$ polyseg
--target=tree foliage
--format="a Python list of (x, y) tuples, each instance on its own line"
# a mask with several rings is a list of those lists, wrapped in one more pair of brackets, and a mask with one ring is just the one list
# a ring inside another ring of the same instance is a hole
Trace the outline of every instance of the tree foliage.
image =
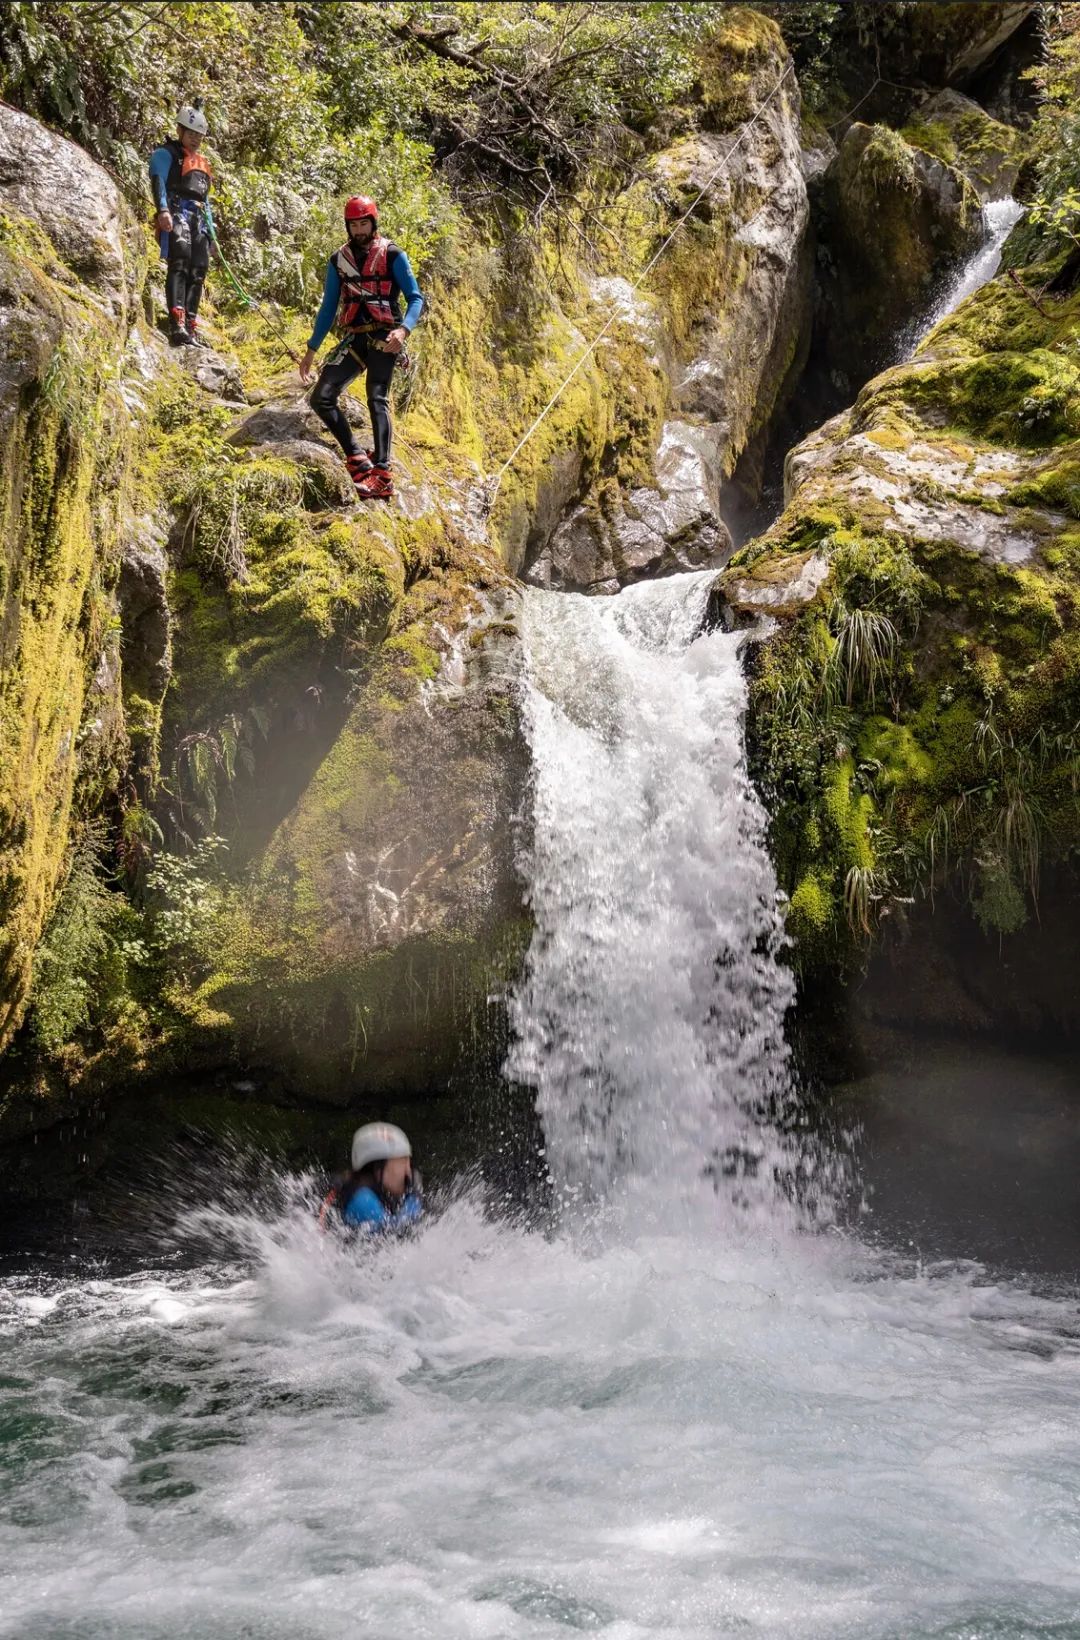
[(574, 0), (557, 3), (349, 3), (333, 0), (265, 4), (143, 0), (14, 0), (0, 11), (0, 95), (74, 138), (114, 170), (134, 201), (147, 208), (146, 156), (171, 131), (178, 103), (201, 98), (212, 129), (206, 149), (216, 169), (221, 239), (231, 262), (262, 293), (295, 303), (309, 300), (322, 271), (328, 241), (338, 232), (340, 201), (349, 192), (375, 193), (391, 208), (395, 236), (420, 265), (439, 255), (455, 233), (455, 202), (515, 208), (537, 221), (569, 195), (626, 179), (653, 118), (689, 91), (696, 67), (695, 42), (716, 12), (709, 4)]

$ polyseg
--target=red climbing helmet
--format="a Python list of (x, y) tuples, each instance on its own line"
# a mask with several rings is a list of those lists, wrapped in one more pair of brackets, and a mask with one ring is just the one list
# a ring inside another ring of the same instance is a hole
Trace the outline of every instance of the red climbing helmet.
[(377, 224), (379, 213), (377, 202), (372, 198), (365, 196), (353, 196), (346, 203), (344, 209), (344, 217), (346, 222), (370, 217)]

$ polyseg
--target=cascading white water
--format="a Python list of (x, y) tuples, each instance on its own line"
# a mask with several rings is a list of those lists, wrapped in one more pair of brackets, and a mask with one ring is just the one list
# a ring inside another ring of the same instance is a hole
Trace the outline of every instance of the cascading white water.
[(517, 1039), (508, 1069), (535, 1089), (554, 1179), (564, 1192), (610, 1195), (614, 1184), (646, 1179), (668, 1215), (707, 1179), (737, 1172), (741, 1198), (749, 1191), (773, 1203), (772, 1175), (788, 1161), (765, 1112), (775, 1112), (787, 1089), (782, 1017), (792, 998), (791, 978), (777, 960), (782, 931), (773, 872), (763, 844), (764, 818), (745, 775), (742, 753), (743, 682), (737, 635), (703, 629), (712, 576), (706, 573), (637, 586), (612, 599), (525, 592), (523, 623), (527, 660), (526, 719), (534, 766), (535, 834), (524, 867), (536, 929), (526, 975), (512, 1006)]
[(988, 203), (983, 209), (985, 229), (984, 240), (978, 251), (947, 281), (924, 316), (901, 334), (898, 355), (900, 359), (907, 359), (931, 331), (962, 303), (996, 275), (1000, 264), (1005, 243), (1013, 228), (1024, 214), (1024, 208), (1012, 197)]

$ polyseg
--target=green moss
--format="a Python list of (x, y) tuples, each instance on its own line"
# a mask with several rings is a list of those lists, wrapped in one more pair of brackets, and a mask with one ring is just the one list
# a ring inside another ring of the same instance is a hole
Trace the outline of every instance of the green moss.
[(918, 184), (918, 175), (912, 150), (899, 133), (886, 126), (876, 124), (871, 130), (869, 138), (859, 155), (853, 177), (849, 182), (850, 191), (857, 194), (867, 203), (872, 203), (880, 196), (915, 192)]
[(962, 157), (950, 125), (941, 120), (922, 124), (913, 124), (903, 128), (899, 133), (905, 142), (930, 154), (951, 167), (959, 167), (962, 163)]
[(702, 40), (699, 53), (700, 66), (697, 99), (713, 129), (729, 130), (750, 117), (756, 108), (760, 70), (779, 65), (785, 52), (782, 37), (776, 23), (749, 7), (737, 5), (718, 8), (719, 17)]
[(981, 109), (972, 108), (961, 113), (926, 123), (917, 123), (905, 128), (902, 134), (909, 143), (933, 155), (944, 163), (963, 172), (981, 189), (992, 190), (1004, 166), (1017, 161), (1024, 146), (1024, 136), (1017, 129), (994, 120)]
[(34, 952), (63, 871), (80, 771), (104, 793), (116, 784), (114, 730), (103, 735), (94, 765), (77, 755), (77, 739), (90, 683), (107, 629), (100, 580), (114, 573), (120, 546), (108, 491), (123, 484), (124, 472), (106, 416), (113, 357), (121, 342), (119, 328), (89, 298), (31, 225), (7, 215), (0, 238), (0, 301), (5, 313), (5, 362), (12, 408), (0, 461), (0, 534), (5, 542), (3, 595), (4, 665), (0, 673), (0, 896), (0, 1046), (6, 1045), (22, 1017)]
[(1005, 499), (1012, 505), (1042, 506), (1061, 509), (1074, 518), (1080, 519), (1080, 455), (1073, 455), (1044, 469), (1036, 476), (1027, 478), (1007, 492)]
[(787, 909), (786, 924), (788, 932), (804, 950), (812, 950), (823, 943), (834, 922), (836, 909), (828, 884), (820, 875), (810, 872), (801, 878), (791, 894)]
[(880, 789), (888, 791), (928, 785), (933, 780), (934, 766), (932, 757), (919, 743), (912, 728), (906, 724), (899, 724), (879, 715), (866, 720), (858, 744), (858, 757), (860, 761), (878, 766), (874, 782)]
[(824, 808), (834, 829), (840, 858), (846, 866), (868, 871), (873, 869), (875, 861), (870, 831), (874, 810), (873, 800), (868, 795), (854, 790), (855, 770), (852, 758), (847, 757), (837, 763), (827, 775), (824, 786)]
[(423, 681), (433, 679), (438, 673), (440, 662), (439, 655), (424, 639), (421, 630), (414, 626), (396, 634), (383, 645), (383, 654), (403, 658), (405, 670), (411, 678)]

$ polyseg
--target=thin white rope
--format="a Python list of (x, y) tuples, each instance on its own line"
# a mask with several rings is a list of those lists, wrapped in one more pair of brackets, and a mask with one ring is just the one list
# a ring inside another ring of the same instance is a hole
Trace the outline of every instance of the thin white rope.
[[(632, 285), (631, 292), (636, 293), (743, 142), (752, 131), (794, 70), (794, 61), (789, 61), (787, 68), (751, 120), (743, 126), (738, 136)], [(489, 510), (494, 504), (503, 478), (520, 453), (558, 401), (567, 387), (620, 316), (614, 312), (585, 349), (571, 370), (519, 441), (494, 478), (487, 504)]]

